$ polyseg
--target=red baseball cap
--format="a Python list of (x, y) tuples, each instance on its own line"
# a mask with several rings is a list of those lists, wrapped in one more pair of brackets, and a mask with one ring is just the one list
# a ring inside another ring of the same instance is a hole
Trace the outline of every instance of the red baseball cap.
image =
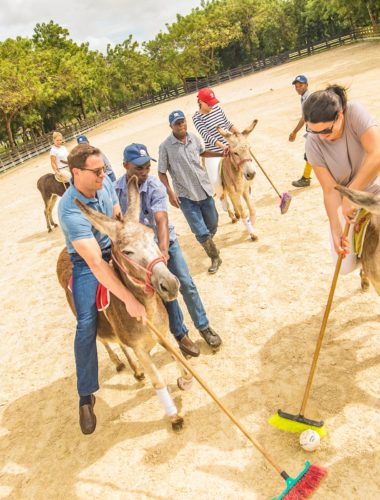
[(198, 100), (204, 102), (210, 106), (213, 106), (219, 102), (216, 98), (214, 92), (209, 88), (203, 88), (201, 89), (200, 89), (197, 95)]

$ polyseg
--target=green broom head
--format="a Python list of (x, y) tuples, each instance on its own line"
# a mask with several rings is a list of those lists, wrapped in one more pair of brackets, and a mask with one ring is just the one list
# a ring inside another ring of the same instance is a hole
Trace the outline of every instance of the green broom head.
[[(311, 429), (317, 432), (320, 436), (322, 438), (326, 436), (326, 431), (322, 421), (322, 425), (313, 425), (313, 421), (304, 418), (299, 416), (294, 416), (294, 418), (286, 418), (281, 415), (286, 415), (289, 417), (293, 417), (289, 414), (286, 414), (280, 411), (274, 415), (269, 419), (269, 423), (275, 427), (281, 430), (289, 432), (297, 433), (301, 433), (307, 429)], [(317, 424), (321, 423), (315, 422)]]
[(311, 496), (318, 487), (321, 481), (327, 473), (327, 469), (315, 465), (311, 465), (309, 461), (306, 461), (304, 470), (295, 478), (291, 478), (284, 470), (280, 475), (286, 480), (286, 489), (281, 494), (281, 495), (272, 500), (302, 500)]

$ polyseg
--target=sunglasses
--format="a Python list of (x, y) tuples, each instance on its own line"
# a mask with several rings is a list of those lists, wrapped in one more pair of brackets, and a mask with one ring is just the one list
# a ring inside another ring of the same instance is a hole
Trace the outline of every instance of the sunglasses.
[(82, 168), (76, 167), (79, 168), (81, 170), (89, 171), (93, 173), (98, 177), (102, 176), (101, 175), (106, 173), (106, 167), (104, 166), (97, 169)]
[(338, 117), (338, 115), (337, 113), (332, 123), (331, 127), (323, 129), (324, 130), (319, 131), (315, 131), (309, 128), (307, 124), (306, 126), (306, 131), (311, 134), (322, 135), (328, 135), (332, 133), (333, 131), (334, 126)]

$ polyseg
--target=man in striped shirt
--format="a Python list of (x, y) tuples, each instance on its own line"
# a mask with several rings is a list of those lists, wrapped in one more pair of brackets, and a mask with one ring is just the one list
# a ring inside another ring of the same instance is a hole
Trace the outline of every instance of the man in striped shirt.
[[(193, 122), (198, 132), (201, 136), (205, 144), (206, 151), (227, 154), (228, 150), (228, 144), (224, 137), (217, 131), (217, 126), (234, 133), (240, 132), (236, 128), (227, 118), (224, 112), (218, 105), (219, 102), (211, 88), (202, 88), (197, 94), (199, 109), (193, 116)], [(210, 157), (205, 159), (205, 164), (213, 189), (219, 199), (223, 193), (223, 189), (219, 171), (219, 159)], [(226, 203), (223, 207), (226, 208)]]
[[(213, 197), (213, 191), (207, 173), (200, 163), (200, 156), (223, 156), (219, 153), (206, 152), (199, 138), (194, 134), (187, 132), (187, 125), (184, 113), (178, 109), (169, 114), (169, 123), (173, 133), (160, 145), (158, 170), (160, 180), (166, 187), (170, 203), (175, 207), (181, 209), (195, 237), (202, 246), (211, 260), (211, 265), (207, 271), (212, 274), (216, 273), (222, 262), (219, 256), (219, 252), (213, 240), (218, 224), (218, 215)], [(167, 171), (171, 175), (174, 189), (171, 189), (167, 175)]]

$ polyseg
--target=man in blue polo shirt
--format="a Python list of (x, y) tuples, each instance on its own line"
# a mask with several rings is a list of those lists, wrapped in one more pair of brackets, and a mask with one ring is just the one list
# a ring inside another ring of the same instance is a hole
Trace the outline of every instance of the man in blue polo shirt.
[[(141, 144), (131, 144), (124, 149), (123, 164), (126, 170), (126, 174), (119, 178), (115, 184), (116, 192), (120, 203), (121, 213), (126, 213), (128, 206), (128, 179), (134, 175), (138, 178), (141, 208), (140, 215), (140, 222), (153, 229), (155, 233), (159, 248), (168, 261), (168, 269), (180, 280), (180, 291), (193, 322), (206, 342), (213, 348), (219, 347), (222, 342), (218, 334), (211, 328), (203, 305), (184, 258), (172, 224), (168, 220), (166, 197), (166, 190), (164, 186), (156, 177), (149, 175), (152, 158), (149, 155), (145, 146)], [(182, 352), (194, 356), (198, 356), (200, 352), (198, 346), (188, 337), (188, 330), (184, 322), (183, 315), (177, 300), (165, 303), (169, 316), (170, 330), (175, 337)]]
[(93, 209), (110, 217), (118, 215), (121, 210), (111, 181), (107, 178), (100, 150), (86, 143), (75, 147), (68, 156), (68, 163), (72, 177), (69, 187), (59, 203), (58, 212), (60, 223), (65, 237), (67, 249), (73, 264), (72, 289), (77, 319), (76, 335), (74, 344), (78, 391), (80, 398), (79, 404), (80, 426), (83, 433), (89, 434), (95, 431), (96, 419), (93, 409), (96, 397), (92, 394), (99, 389), (96, 338), (97, 322), (96, 293), (99, 282), (109, 289), (112, 293), (125, 303), (128, 313), (134, 318), (144, 318), (146, 314), (145, 308), (125, 287), (108, 263), (111, 257), (111, 242), (108, 236), (97, 231), (75, 203), (75, 197)]

